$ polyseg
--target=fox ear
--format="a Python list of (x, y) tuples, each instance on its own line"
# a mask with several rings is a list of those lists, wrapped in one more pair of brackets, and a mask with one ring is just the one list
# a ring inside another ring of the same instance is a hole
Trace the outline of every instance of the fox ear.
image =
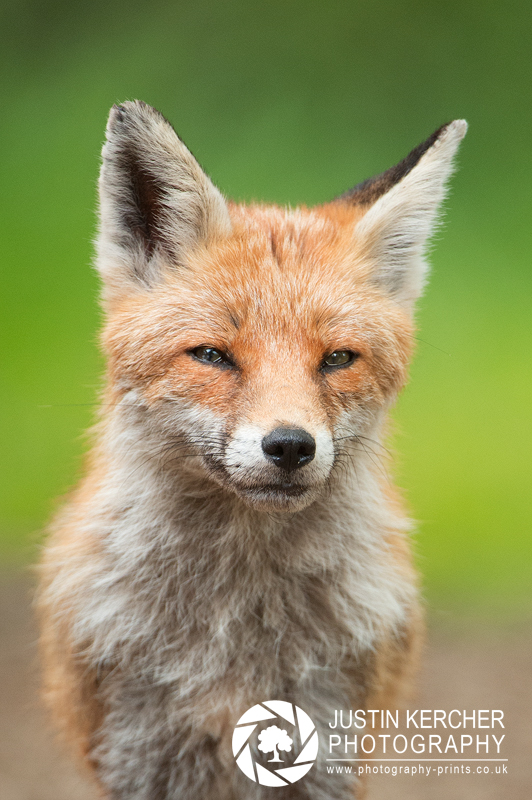
[(215, 187), (164, 117), (153, 108), (138, 100), (112, 107), (108, 121), (99, 182), (100, 212), (100, 226), (97, 244), (98, 265), (106, 286), (106, 294), (123, 291), (129, 284), (151, 286), (156, 282), (163, 265), (185, 266), (190, 252), (197, 246), (229, 233), (231, 226), (228, 208), (219, 190)]
[(356, 251), (369, 268), (371, 280), (392, 294), (399, 303), (409, 308), (421, 293), (424, 285), (427, 269), (424, 257), (429, 238), (438, 220), (439, 207), (445, 195), (447, 182), (453, 170), (453, 158), (460, 142), (468, 129), (465, 120), (456, 120), (441, 127), (427, 140), (412, 151), (403, 161), (377, 177), (365, 181), (338, 199), (368, 209), (355, 228)]

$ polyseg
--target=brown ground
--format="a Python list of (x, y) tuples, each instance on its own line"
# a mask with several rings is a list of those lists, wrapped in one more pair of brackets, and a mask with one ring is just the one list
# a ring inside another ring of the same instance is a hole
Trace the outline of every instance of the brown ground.
[[(508, 774), (420, 776), (374, 777), (371, 784), (370, 800), (527, 800), (532, 799), (532, 631), (481, 633), (476, 625), (473, 633), (452, 636), (434, 635), (430, 638), (417, 702), (412, 708), (479, 709), (499, 708), (505, 712), (506, 736), (503, 755), (508, 757)], [(79, 774), (56, 742), (38, 702), (37, 693), (38, 685), (34, 626), (30, 609), (29, 583), (18, 578), (0, 580), (0, 800), (95, 800), (95, 793), (88, 780)]]

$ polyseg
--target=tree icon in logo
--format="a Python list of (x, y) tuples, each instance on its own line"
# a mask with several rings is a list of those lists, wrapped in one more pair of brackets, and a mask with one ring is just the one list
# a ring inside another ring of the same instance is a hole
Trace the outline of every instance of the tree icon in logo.
[[(232, 748), (237, 767), (251, 780), (263, 786), (276, 787), (287, 786), (303, 778), (310, 771), (318, 756), (319, 741), (315, 724), (304, 710), (292, 703), (284, 700), (268, 700), (257, 704), (247, 710), (238, 720), (233, 731)], [(273, 753), (267, 767), (260, 763), (261, 757), (257, 758), (257, 750), (263, 753)], [(292, 753), (285, 761), (279, 756), (279, 751)], [(292, 738), (282, 726), (287, 724), (291, 726)], [(264, 723), (268, 723), (268, 727), (261, 729)]]
[(292, 740), (288, 735), (287, 731), (275, 725), (272, 725), (260, 733), (258, 737), (260, 743), (257, 748), (265, 753), (275, 753), (268, 763), (275, 762), (283, 762), (276, 749), (286, 752), (292, 751)]

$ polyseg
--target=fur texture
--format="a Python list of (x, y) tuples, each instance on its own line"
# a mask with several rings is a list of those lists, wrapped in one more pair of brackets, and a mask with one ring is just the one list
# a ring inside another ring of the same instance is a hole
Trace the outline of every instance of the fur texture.
[[(277, 791), (256, 785), (237, 770), (230, 747), (233, 726), (245, 709), (265, 699), (288, 699), (304, 708), (324, 734), (333, 709), (395, 705), (411, 676), (420, 628), (416, 584), (408, 543), (409, 524), (386, 476), (386, 452), (381, 444), (384, 415), (405, 382), (412, 337), (411, 305), (424, 283), (423, 253), (465, 124), (459, 121), (443, 127), (400, 166), (364, 188), (318, 208), (241, 207), (226, 202), (161, 115), (136, 101), (111, 110), (100, 181), (101, 224), (97, 250), (106, 316), (103, 343), (108, 359), (107, 385), (86, 476), (54, 523), (43, 557), (39, 603), (47, 699), (67, 734), (95, 775), (103, 797), (123, 800), (266, 800)], [(262, 439), (280, 426), (306, 431), (317, 443), (313, 460), (288, 474), (264, 454)], [(281, 792), (286, 799), (341, 800), (363, 794), (351, 777), (327, 775), (322, 761), (302, 780)], [(338, 350), (353, 355), (346, 366), (328, 366), (324, 359)], [(214, 349), (224, 357), (214, 364), (197, 355), (199, 347)]]

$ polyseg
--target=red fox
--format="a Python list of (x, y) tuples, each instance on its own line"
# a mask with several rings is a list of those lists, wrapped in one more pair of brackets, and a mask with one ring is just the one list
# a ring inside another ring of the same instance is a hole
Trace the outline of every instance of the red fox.
[(238, 769), (231, 745), (234, 726), (246, 710), (264, 701), (286, 701), (305, 710), (321, 736), (318, 762), (301, 781), (286, 780), (279, 798), (325, 800), (361, 797), (365, 788), (352, 776), (326, 773), (328, 724), (337, 709), (394, 707), (411, 678), (422, 627), (416, 579), (407, 538), (411, 524), (383, 472), (382, 439), (386, 413), (405, 384), (413, 337), (413, 304), (422, 291), (427, 270), (424, 255), (466, 123), (460, 119), (443, 126), (397, 165), (329, 202), (315, 208), (233, 204), (223, 197), (161, 114), (136, 100), (111, 109), (100, 177), (100, 224), (97, 249), (105, 322), (102, 340), (108, 363), (105, 393), (86, 475), (54, 522), (42, 560), (39, 602), (47, 700), (67, 735), (95, 776), (102, 798), (128, 800), (257, 800), (278, 795)]

